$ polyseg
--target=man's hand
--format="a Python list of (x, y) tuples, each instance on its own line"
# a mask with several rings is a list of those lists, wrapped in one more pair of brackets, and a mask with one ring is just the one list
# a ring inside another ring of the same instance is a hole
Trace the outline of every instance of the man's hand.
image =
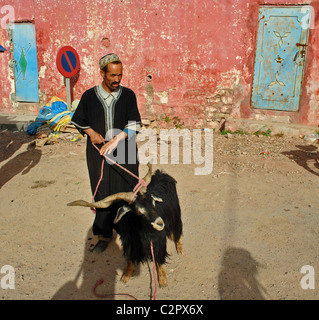
[(118, 144), (120, 141), (125, 139), (128, 137), (126, 133), (124, 132), (122, 132), (116, 136), (111, 140), (104, 144), (100, 150), (100, 154), (102, 155), (106, 154), (110, 154), (117, 148)]
[(92, 143), (95, 144), (101, 144), (105, 142), (105, 139), (98, 133), (92, 129), (91, 128), (89, 129), (85, 129), (84, 132), (89, 136)]
[(103, 145), (100, 150), (100, 154), (102, 155), (106, 154), (110, 154), (117, 148), (119, 140), (114, 137), (114, 138)]

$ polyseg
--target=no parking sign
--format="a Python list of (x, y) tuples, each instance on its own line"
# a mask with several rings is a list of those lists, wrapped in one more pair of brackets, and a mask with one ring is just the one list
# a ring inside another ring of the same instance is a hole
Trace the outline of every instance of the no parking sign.
[(61, 48), (58, 52), (56, 60), (57, 67), (59, 71), (64, 77), (69, 78), (70, 78), (76, 75), (79, 70), (80, 64), (79, 56), (75, 49), (70, 46), (66, 46)]
[(57, 55), (56, 62), (57, 67), (59, 72), (66, 78), (67, 101), (67, 106), (69, 111), (71, 108), (71, 89), (70, 78), (76, 75), (79, 70), (80, 66), (80, 61), (79, 56), (75, 49), (70, 46), (65, 46), (61, 48), (60, 48)]

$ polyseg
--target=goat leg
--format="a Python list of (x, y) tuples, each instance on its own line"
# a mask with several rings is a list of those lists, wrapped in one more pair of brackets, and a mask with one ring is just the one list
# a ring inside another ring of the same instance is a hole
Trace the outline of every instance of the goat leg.
[(175, 244), (176, 250), (178, 254), (183, 254), (183, 246), (181, 238), (176, 242), (174, 240)]
[(178, 254), (183, 254), (183, 247), (181, 238), (180, 236), (179, 240), (176, 241), (176, 240), (173, 233), (171, 233), (169, 237), (175, 244), (175, 247)]
[(133, 273), (134, 265), (132, 261), (128, 261), (128, 263), (126, 269), (123, 273), (121, 279), (122, 282), (127, 283), (130, 279)]
[(160, 264), (156, 264), (157, 268), (158, 279), (158, 283), (160, 287), (166, 287), (168, 284), (167, 280), (166, 273), (165, 269), (164, 264), (158, 265)]

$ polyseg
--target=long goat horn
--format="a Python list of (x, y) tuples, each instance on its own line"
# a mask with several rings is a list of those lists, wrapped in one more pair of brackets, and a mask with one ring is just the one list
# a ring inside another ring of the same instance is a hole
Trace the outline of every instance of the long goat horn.
[(107, 197), (99, 201), (91, 203), (81, 200), (74, 201), (67, 204), (69, 206), (81, 206), (95, 208), (107, 208), (112, 205), (112, 203), (116, 200), (123, 200), (129, 203), (133, 195), (133, 192), (122, 192), (120, 193), (114, 194)]
[[(150, 163), (147, 164), (148, 168), (148, 171), (144, 177), (143, 180), (145, 181), (146, 185), (146, 186), (150, 183), (152, 174), (152, 164)], [(145, 193), (146, 191), (144, 187), (141, 190), (142, 193)]]
[[(134, 193), (132, 192), (119, 192), (121, 193), (114, 194), (107, 197), (99, 201), (91, 203), (83, 200), (78, 200), (71, 202), (66, 205), (71, 206), (80, 206), (94, 208), (107, 208), (112, 205), (112, 203), (116, 200), (123, 200), (129, 203), (131, 202)], [(146, 186), (150, 183), (152, 174), (152, 164), (148, 162), (147, 167), (148, 165), (148, 171), (143, 179), (145, 181), (146, 185)], [(140, 190), (142, 190), (146, 191), (144, 187)]]

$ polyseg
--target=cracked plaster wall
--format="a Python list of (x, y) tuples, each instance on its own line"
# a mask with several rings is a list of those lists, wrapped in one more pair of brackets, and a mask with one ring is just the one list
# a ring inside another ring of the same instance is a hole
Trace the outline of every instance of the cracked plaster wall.
[[(263, 116), (288, 117), (290, 122), (313, 124), (318, 122), (319, 115), (318, 106), (318, 58), (319, 34), (318, 27), (310, 31), (310, 42), (300, 111), (294, 114), (250, 109), (250, 100), (258, 20), (258, 5), (267, 3), (266, 1), (246, 0), (176, 0), (172, 1), (156, 0), (124, 0), (120, 1), (102, 0), (93, 1), (85, 0), (56, 1), (46, 0), (0, 0), (0, 6), (8, 4), (15, 8), (15, 19), (19, 21), (28, 20), (33, 22), (36, 26), (39, 76), (39, 88), (42, 106), (54, 96), (66, 99), (65, 84), (64, 80), (57, 70), (55, 59), (59, 48), (66, 45), (72, 45), (80, 55), (81, 69), (78, 75), (72, 78), (73, 99), (79, 99), (85, 90), (101, 82), (98, 66), (98, 61), (101, 56), (109, 52), (117, 52), (124, 64), (124, 76), (121, 84), (132, 88), (136, 93), (142, 117), (155, 119), (163, 115), (176, 116), (182, 119), (186, 125), (197, 126), (214, 126), (214, 122), (224, 116), (257, 119)], [(10, 51), (0, 55), (0, 64), (3, 71), (0, 81), (1, 87), (0, 110), (12, 113), (16, 111), (16, 106), (10, 98), (14, 90), (13, 71), (9, 67), (11, 56)], [(0, 41), (2, 45), (10, 46), (7, 30), (0, 29)], [(311, 2), (317, 14), (319, 1), (315, 0)], [(287, 1), (276, 0), (271, 3), (287, 4)], [(299, 4), (307, 2), (292, 0), (289, 4)]]

